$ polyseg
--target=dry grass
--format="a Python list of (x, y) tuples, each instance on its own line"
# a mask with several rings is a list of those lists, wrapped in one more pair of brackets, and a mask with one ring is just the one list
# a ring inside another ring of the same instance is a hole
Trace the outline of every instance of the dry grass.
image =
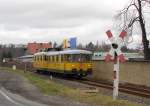
[(87, 103), (90, 103), (94, 105), (103, 106), (143, 106), (138, 104), (137, 104), (129, 102), (130, 101), (121, 100), (117, 100), (115, 101), (111, 98), (113, 97), (103, 95), (99, 93), (88, 93), (82, 92), (82, 91), (78, 89), (74, 89), (63, 85), (61, 84), (59, 84), (50, 80), (47, 80), (36, 76), (30, 72), (28, 72), (24, 73), (23, 70), (15, 70), (15, 71), (9, 68), (2, 68), (1, 66), (0, 70), (2, 70), (12, 72), (20, 75), (23, 76), (29, 81), (40, 89), (44, 94), (49, 95), (59, 95), (75, 101)]

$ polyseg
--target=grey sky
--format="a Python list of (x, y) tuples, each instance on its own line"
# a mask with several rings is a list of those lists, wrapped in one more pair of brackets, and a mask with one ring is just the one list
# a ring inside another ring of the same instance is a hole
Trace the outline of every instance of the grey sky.
[(130, 0), (0, 0), (0, 43), (25, 43), (37, 41), (38, 42), (47, 42), (52, 41), (52, 42), (56, 41), (60, 43), (65, 38), (74, 37), (75, 35), (78, 39), (78, 42), (87, 43), (91, 41), (96, 43), (97, 39), (100, 42), (107, 39), (105, 32), (107, 30), (112, 28), (114, 21), (113, 23), (113, 18), (117, 11), (122, 9), (127, 3)]

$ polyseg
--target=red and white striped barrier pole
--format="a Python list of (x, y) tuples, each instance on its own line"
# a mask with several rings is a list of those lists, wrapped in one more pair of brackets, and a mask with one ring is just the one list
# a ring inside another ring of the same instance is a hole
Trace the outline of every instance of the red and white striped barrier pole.
[(116, 100), (118, 96), (119, 88), (119, 59), (116, 52), (115, 54), (114, 52), (115, 57), (114, 55), (114, 68), (113, 72), (114, 76), (113, 81), (114, 79), (113, 90), (113, 99)]
[(113, 84), (113, 99), (116, 100), (118, 96), (119, 88), (119, 62), (125, 62), (125, 58), (120, 49), (121, 49), (121, 44), (123, 41), (123, 40), (127, 33), (125, 33), (127, 32), (123, 30), (119, 36), (119, 37), (116, 41), (116, 38), (115, 40), (110, 30), (109, 29), (106, 33), (108, 37), (111, 42), (112, 43), (110, 52), (106, 55), (105, 59), (107, 62), (113, 60), (114, 62), (113, 78), (114, 83)]

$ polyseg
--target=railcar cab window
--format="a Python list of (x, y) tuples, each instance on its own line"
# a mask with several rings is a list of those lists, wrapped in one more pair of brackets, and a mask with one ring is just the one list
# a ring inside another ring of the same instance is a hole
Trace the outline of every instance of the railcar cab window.
[(72, 61), (75, 62), (84, 62), (91, 61), (91, 55), (87, 54), (75, 54), (77, 55), (72, 55)]
[(91, 61), (92, 57), (92, 55), (86, 54), (82, 54), (81, 57), (82, 60), (80, 61)]
[(65, 55), (65, 61), (74, 62), (84, 62), (91, 61), (91, 58), (92, 56), (88, 54), (67, 54), (69, 55)]
[(72, 56), (72, 62), (80, 62), (81, 60), (81, 55), (79, 54), (75, 54), (73, 55)]

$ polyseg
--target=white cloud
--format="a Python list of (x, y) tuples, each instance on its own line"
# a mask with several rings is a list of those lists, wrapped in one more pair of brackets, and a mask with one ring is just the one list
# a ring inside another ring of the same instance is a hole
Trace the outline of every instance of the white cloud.
[(78, 37), (78, 42), (81, 43), (85, 44), (91, 41), (95, 43), (96, 43), (97, 39), (98, 41), (102, 41), (107, 40), (107, 35), (106, 37), (105, 31), (112, 28), (114, 22), (113, 18), (117, 11), (123, 8), (129, 0), (122, 0), (124, 1), (118, 0), (74, 0), (7, 0), (3, 1), (1, 0), (0, 3), (0, 39), (1, 37), (0, 43), (25, 43), (37, 41), (38, 42), (43, 42), (56, 41), (60, 44), (64, 38), (74, 37), (74, 36)]

